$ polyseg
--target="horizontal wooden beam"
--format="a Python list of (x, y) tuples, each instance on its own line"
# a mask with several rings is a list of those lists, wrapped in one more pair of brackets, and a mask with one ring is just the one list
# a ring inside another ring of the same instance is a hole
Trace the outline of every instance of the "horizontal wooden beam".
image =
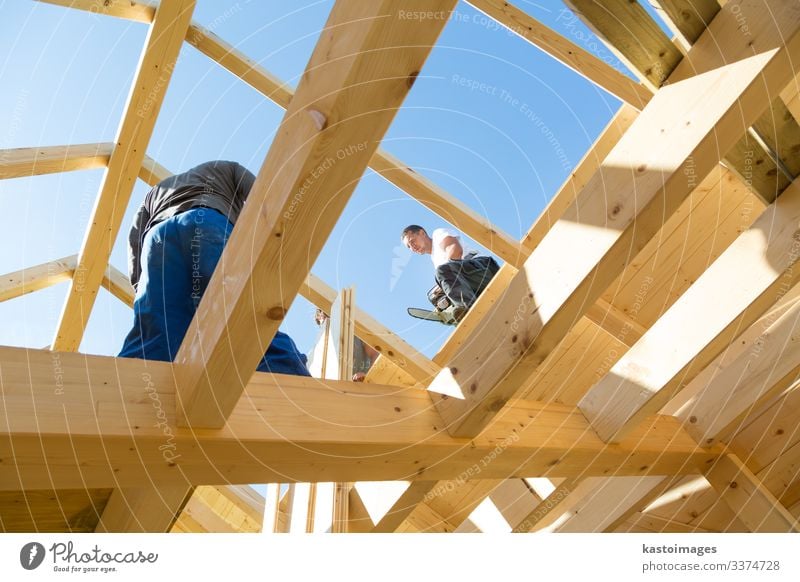
[(77, 263), (77, 254), (66, 257), (17, 271), (8, 273), (0, 276), (0, 302), (5, 301), (52, 286), (58, 283), (71, 279)]
[(181, 429), (176, 424), (174, 371), (171, 363), (0, 347), (0, 490), (63, 488), (135, 487), (145, 484), (231, 484), (242, 483), (458, 479), (460, 475), (479, 472), (482, 479), (500, 479), (516, 476), (634, 475), (695, 473), (714, 460), (719, 451), (700, 449), (672, 417), (653, 417), (648, 425), (618, 445), (607, 446), (592, 433), (585, 418), (574, 407), (519, 401), (478, 438), (464, 439), (449, 437), (425, 393), (385, 386), (256, 373), (223, 429)]
[(72, 171), (101, 168), (106, 167), (114, 145), (110, 143), (88, 144), (23, 148), (0, 150), (0, 179), (17, 178)]

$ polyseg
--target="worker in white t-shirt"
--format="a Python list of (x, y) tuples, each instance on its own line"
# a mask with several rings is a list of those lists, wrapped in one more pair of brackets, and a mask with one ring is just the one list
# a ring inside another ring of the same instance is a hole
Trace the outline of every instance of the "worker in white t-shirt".
[(462, 243), (460, 234), (445, 228), (436, 228), (429, 237), (425, 229), (418, 225), (409, 225), (402, 232), (401, 240), (406, 247), (416, 254), (430, 254), (435, 268), (436, 281), (455, 307), (454, 314), (458, 321), (462, 318), (488, 284), (499, 268), (495, 260), (490, 257), (482, 256)]

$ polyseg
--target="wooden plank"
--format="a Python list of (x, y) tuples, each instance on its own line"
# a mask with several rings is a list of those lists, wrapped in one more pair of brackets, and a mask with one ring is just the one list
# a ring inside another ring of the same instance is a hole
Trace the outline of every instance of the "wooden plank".
[[(622, 436), (651, 412), (658, 411), (735, 339), (800, 280), (800, 270), (792, 268), (800, 252), (797, 228), (800, 217), (800, 182), (796, 182), (757, 219), (664, 315), (582, 400), (579, 406), (601, 438), (611, 441)], [(743, 270), (749, 274), (744, 280), (741, 276)], [(719, 294), (718, 289), (726, 289), (725, 293)]]
[(353, 484), (349, 482), (336, 482), (334, 486), (333, 519), (331, 529), (331, 533), (347, 533), (349, 522), (348, 518), (349, 514), (349, 491), (353, 488)]
[(721, 5), (715, 0), (654, 0), (653, 5), (673, 31), (678, 35), (685, 47), (689, 47), (696, 42), (719, 11)]
[(760, 319), (688, 384), (685, 390), (695, 395), (683, 402), (674, 414), (685, 422), (688, 432), (702, 445), (717, 443), (718, 438), (732, 430), (763, 403), (784, 391), (797, 377), (800, 364), (800, 336), (797, 325), (800, 314), (800, 287), (789, 292), (795, 296)]
[(607, 529), (621, 514), (625, 512), (629, 504), (634, 503), (645, 497), (664, 480), (662, 476), (648, 476), (646, 477), (613, 477), (601, 480), (594, 491), (580, 499), (573, 507), (571, 515), (554, 530), (561, 533), (586, 533), (601, 532)]
[(754, 532), (799, 532), (798, 522), (736, 455), (727, 454), (720, 457), (705, 475), (707, 479), (738, 517)]
[(87, 231), (78, 258), (78, 264), (69, 289), (52, 346), (54, 350), (73, 351), (78, 349), (96, 297), (137, 176), (142, 166), (145, 151), (151, 135), (189, 24), (194, 6), (194, 0), (174, 0), (160, 5), (150, 28), (119, 129)]
[(682, 474), (696, 471), (719, 453), (716, 449), (700, 450), (673, 417), (653, 417), (646, 428), (638, 429), (619, 445), (607, 446), (590, 431), (583, 415), (575, 407), (520, 401), (506, 410), (502, 418), (471, 441), (448, 436), (426, 393), (393, 387), (269, 374), (256, 374), (224, 429), (218, 430), (183, 429), (176, 425), (175, 408), (176, 390), (173, 363), (67, 353), (58, 353), (59, 374), (53, 374), (53, 352), (0, 347), (0, 384), (4, 395), (0, 424), (0, 491), (8, 489), (134, 487), (146, 484), (227, 484), (280, 482), (288, 474), (303, 482), (334, 481), (440, 480), (457, 478), (466, 471), (479, 471), (482, 479), (503, 479), (512, 476), (547, 476), (604, 475)]
[[(414, 378), (416, 382), (425, 382), (438, 373), (440, 367), (436, 365), (400, 337), (356, 305), (354, 310), (355, 324), (355, 335), (372, 347), (387, 359), (393, 362), (402, 370)], [(326, 313), (330, 313), (337, 293), (321, 279), (310, 273), (305, 282), (300, 288), (299, 293), (308, 300)]]
[(372, 529), (372, 533), (388, 533), (396, 531), (416, 507), (436, 485), (437, 481), (415, 481), (410, 483), (407, 488), (391, 507), (388, 512), (384, 515)]
[(266, 492), (264, 509), (264, 513), (261, 532), (264, 533), (275, 533), (277, 524), (277, 516), (279, 508), (280, 496), (280, 484), (276, 483), (271, 483), (266, 485)]
[(114, 145), (110, 143), (95, 143), (89, 144), (10, 149), (0, 150), (0, 179), (17, 178), (72, 171), (101, 168), (106, 167)]
[(135, 296), (133, 288), (130, 283), (128, 276), (124, 274), (109, 263), (101, 285), (105, 288), (115, 297), (130, 307), (133, 307)]
[[(800, 37), (795, 35), (786, 46), (663, 88), (646, 107), (561, 220), (557, 222), (527, 260), (524, 268), (514, 279), (509, 290), (490, 312), (489, 323), (480, 328), (481, 340), (461, 349), (428, 388), (443, 395), (460, 392), (464, 399), (436, 397), (436, 403), (453, 435), (470, 436), (485, 428), (577, 320), (622, 271), (634, 250), (642, 248), (697, 185), (685, 172), (690, 165), (694, 176), (703, 177), (715, 167), (718, 157), (766, 106), (765, 96), (785, 85), (791, 73), (788, 56), (800, 46)], [(581, 248), (583, 252), (567, 263), (563, 259), (564, 248)], [(679, 102), (683, 105), (678, 111), (673, 105)]]
[(348, 516), (347, 531), (351, 533), (367, 533), (371, 531), (374, 525), (370, 516), (360, 496), (356, 487), (350, 488), (348, 503)]
[(337, 221), (377, 145), (405, 97), (446, 21), (400, 19), (398, 9), (451, 10), (456, 0), (437, 0), (436, 4), (415, 0), (411, 4), (397, 0), (369, 3), (340, 0), (334, 8), (256, 181), (175, 359), (179, 365), (180, 423), (200, 427), (221, 427), (235, 405)]
[(0, 302), (12, 299), (52, 286), (61, 282), (70, 280), (77, 263), (77, 254), (6, 274), (0, 276)]
[(338, 368), (332, 379), (345, 380), (350, 380), (352, 375), (354, 342), (354, 288), (344, 288), (337, 296), (330, 314), (332, 336), (331, 347), (335, 351)]
[(565, 0), (565, 4), (581, 17), (592, 30), (602, 39), (606, 39), (610, 49), (633, 71), (641, 71), (645, 83), (653, 91), (663, 85), (676, 65), (684, 57), (639, 3), (626, 0)]
[(192, 486), (176, 484), (176, 485), (115, 489), (111, 495), (95, 531), (111, 533), (117, 532), (140, 533), (168, 533), (194, 491)]
[(145, 155), (142, 165), (139, 171), (138, 177), (150, 186), (154, 186), (163, 180), (173, 175), (174, 174), (149, 156)]
[(67, 490), (33, 490), (0, 492), (0, 530), (4, 533), (26, 533), (37, 532), (42, 533), (67, 532), (72, 533), (93, 532), (111, 493), (110, 489), (87, 489), (82, 488)]
[(555, 488), (553, 492), (544, 499), (512, 529), (512, 533), (525, 533), (549, 527), (576, 505), (602, 482), (602, 478), (596, 477), (577, 477), (566, 480)]
[(637, 109), (643, 108), (652, 96), (652, 92), (647, 88), (635, 82), (611, 66), (543, 24), (515, 6), (502, 0), (468, 0), (473, 6), (505, 26), (510, 30), (551, 56), (599, 87), (605, 90), (619, 99)]
[(44, 3), (73, 8), (84, 10), (95, 13), (118, 17), (145, 23), (151, 23), (155, 17), (156, 9), (156, 5), (152, 3), (139, 0), (105, 0), (101, 3), (96, 2), (96, 0), (36, 0)]
[(462, 232), (512, 265), (520, 266), (530, 250), (521, 246), (519, 241), (496, 228), (487, 218), (478, 215), (465, 204), (386, 151), (382, 150), (375, 153), (368, 167), (406, 193), (446, 221), (454, 225)]

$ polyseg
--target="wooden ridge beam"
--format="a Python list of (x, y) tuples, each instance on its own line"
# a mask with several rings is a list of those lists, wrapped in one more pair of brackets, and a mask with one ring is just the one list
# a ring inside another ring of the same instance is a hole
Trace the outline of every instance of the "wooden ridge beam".
[[(398, 17), (399, 11), (414, 8), (451, 10), (456, 0), (438, 0), (435, 5), (416, 0), (410, 4), (397, 0), (369, 3), (339, 0), (334, 8), (248, 198), (175, 359), (179, 372), (181, 424), (212, 428), (222, 426), (238, 400), (337, 221), (368, 162), (423, 65), (446, 21), (430, 20), (422, 23)], [(316, 179), (321, 171), (325, 180)]]
[(0, 150), (0, 179), (5, 179), (25, 177), (64, 172), (101, 168), (106, 166), (113, 150), (113, 143), (94, 143), (87, 144), (8, 149)]
[(78, 258), (78, 264), (67, 295), (53, 343), (53, 350), (74, 351), (78, 349), (94, 303), (137, 176), (141, 169), (145, 151), (149, 141), (195, 6), (193, 0), (176, 0), (160, 4), (149, 31), (116, 139)]
[(645, 106), (652, 96), (652, 91), (582, 48), (512, 4), (502, 0), (467, 0), (470, 4), (544, 52), (596, 85), (627, 104), (640, 110)]
[(718, 451), (700, 449), (672, 417), (654, 417), (646, 429), (637, 430), (619, 445), (608, 446), (597, 438), (578, 409), (564, 405), (520, 402), (508, 409), (501, 420), (474, 440), (449, 437), (425, 393), (385, 386), (256, 373), (223, 430), (186, 429), (176, 426), (176, 386), (172, 363), (58, 353), (59, 374), (53, 374), (53, 352), (0, 347), (0, 382), (4, 397), (0, 417), (0, 490), (68, 488), (133, 487), (149, 484), (220, 484), (286, 482), (287, 477), (304, 482), (333, 481), (435, 480), (454, 479), (471, 467), (480, 467), (482, 479), (501, 479), (513, 476), (542, 476), (676, 474), (694, 473), (718, 456)]
[(71, 279), (77, 263), (77, 255), (72, 255), (27, 268), (21, 270), (0, 275), (0, 302), (16, 298), (54, 285)]
[(797, 520), (747, 467), (736, 455), (731, 453), (720, 456), (705, 474), (706, 478), (719, 494), (721, 499), (729, 506), (740, 520), (753, 532), (778, 532), (783, 533), (800, 531)]
[[(800, 181), (797, 181), (762, 214), (705, 272), (692, 286), (611, 369), (585, 396), (579, 406), (602, 439), (612, 441), (620, 437), (654, 411), (660, 410), (735, 339), (800, 280), (800, 269), (793, 267), (800, 253), (797, 226), (800, 221)], [(742, 279), (743, 270), (749, 275)], [(797, 365), (789, 363), (789, 370)]]
[[(436, 403), (453, 435), (470, 437), (486, 427), (568, 331), (622, 271), (630, 257), (643, 247), (694, 189), (694, 177), (702, 178), (714, 168), (720, 156), (767, 106), (767, 96), (785, 86), (792, 76), (790, 56), (800, 49), (800, 36), (794, 34), (788, 44), (739, 62), (664, 87), (645, 108), (563, 216), (543, 238), (500, 301), (496, 303), (479, 332), (482, 339), (460, 349), (430, 386), (431, 391), (439, 393)], [(566, 265), (563, 260), (563, 248), (582, 248), (582, 252)], [(460, 392), (464, 399), (445, 396)], [(679, 109), (673, 106), (678, 102), (685, 104)]]

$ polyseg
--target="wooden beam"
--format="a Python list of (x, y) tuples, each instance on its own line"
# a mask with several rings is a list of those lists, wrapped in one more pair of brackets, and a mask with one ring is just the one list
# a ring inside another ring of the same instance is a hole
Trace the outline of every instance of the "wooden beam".
[(587, 394), (579, 405), (601, 438), (610, 441), (619, 438), (653, 411), (658, 411), (735, 339), (800, 280), (800, 270), (794, 267), (800, 251), (797, 227), (800, 222), (800, 181), (797, 181), (772, 205), (719, 257), (692, 286), (611, 369)]
[[(452, 435), (471, 436), (485, 428), (577, 321), (624, 269), (629, 259), (648, 242), (694, 189), (697, 180), (709, 173), (725, 150), (767, 106), (769, 96), (785, 85), (791, 76), (790, 55), (800, 48), (800, 36), (796, 35), (783, 47), (662, 88), (618, 143), (563, 217), (548, 232), (487, 318), (489, 322), (479, 329), (480, 339), (461, 349), (431, 384), (429, 390), (441, 394), (434, 399)], [(563, 261), (564, 248), (582, 249), (570, 262)], [(460, 393), (464, 398), (442, 396)]]
[(622, 105), (615, 115), (550, 201), (523, 238), (522, 243), (525, 247), (533, 249), (537, 247), (555, 224), (574, 203), (579, 194), (599, 169), (606, 158), (617, 145), (637, 117), (639, 112), (631, 106)]
[(304, 482), (334, 481), (437, 480), (458, 478), (464, 472), (479, 470), (482, 479), (500, 479), (512, 476), (542, 476), (680, 474), (695, 472), (718, 455), (717, 449), (701, 450), (672, 417), (653, 417), (647, 428), (637, 430), (619, 445), (607, 446), (592, 433), (582, 414), (572, 406), (521, 401), (506, 410), (502, 419), (471, 441), (449, 437), (425, 393), (393, 387), (268, 374), (256, 374), (223, 430), (182, 429), (176, 425), (174, 368), (170, 363), (67, 353), (58, 353), (58, 374), (53, 373), (53, 352), (0, 347), (0, 382), (4, 397), (0, 417), (0, 489), (133, 487), (148, 484), (224, 484), (281, 482), (287, 475)]
[(138, 177), (150, 186), (154, 186), (163, 180), (173, 175), (173, 173), (168, 170), (146, 154), (139, 172)]
[(115, 489), (112, 493), (95, 531), (111, 533), (168, 533), (194, 491), (193, 487), (186, 485), (154, 485), (150, 487)]
[[(725, 435), (736, 430), (749, 414), (790, 386), (798, 377), (800, 362), (800, 337), (797, 332), (797, 325), (800, 314), (800, 288), (795, 287), (790, 293), (794, 296), (788, 301), (782, 301), (780, 306), (766, 314), (747, 330), (711, 364), (686, 385), (685, 392), (689, 393), (688, 398), (679, 397), (678, 409), (670, 412), (683, 421), (689, 433), (703, 446), (713, 444)], [(671, 402), (669, 406), (673, 409), (677, 406)]]
[(689, 47), (696, 42), (719, 11), (720, 6), (717, 0), (654, 0), (653, 5), (673, 31), (678, 35), (685, 47)]
[(331, 533), (347, 533), (349, 521), (349, 493), (353, 486), (352, 482), (336, 482), (334, 486), (333, 519), (331, 529)]
[(372, 529), (374, 525), (370, 516), (356, 487), (350, 488), (348, 503), (348, 516), (347, 531), (351, 533), (369, 533)]
[(77, 254), (6, 274), (0, 276), (0, 302), (5, 301), (52, 286), (61, 282), (70, 280), (77, 263)]
[(368, 167), (406, 193), (443, 219), (452, 224), (465, 234), (496, 254), (505, 261), (517, 267), (522, 264), (529, 251), (516, 240), (498, 229), (486, 218), (477, 214), (465, 204), (387, 152), (382, 150), (375, 153)]
[(753, 532), (799, 532), (798, 521), (775, 497), (736, 455), (730, 453), (719, 457), (706, 474), (707, 479), (740, 520)]
[(502, 0), (468, 0), (475, 8), (486, 14), (538, 48), (599, 87), (636, 109), (642, 109), (652, 97), (652, 91), (634, 81), (627, 76), (513, 5)]
[(633, 71), (641, 71), (645, 83), (654, 91), (663, 85), (676, 65), (684, 57), (681, 53), (639, 3), (626, 0), (565, 0), (565, 4), (578, 14), (599, 37), (608, 41), (609, 48)]
[(180, 423), (197, 427), (221, 427), (235, 405), (335, 225), (377, 145), (413, 83), (446, 20), (417, 21), (398, 17), (400, 9), (451, 10), (455, 0), (401, 2), (397, 0), (370, 3), (340, 0), (334, 8), (242, 212), (175, 359), (180, 380)]
[(395, 502), (387, 512), (371, 530), (372, 533), (390, 533), (396, 531), (416, 507), (425, 500), (426, 496), (436, 485), (437, 481), (415, 481), (410, 483), (404, 492)]
[(49, 4), (79, 9), (87, 11), (136, 21), (150, 24), (155, 16), (157, 5), (153, 3), (140, 0), (104, 0), (100, 4), (95, 0), (37, 0), (37, 1)]
[(53, 343), (53, 350), (74, 351), (78, 349), (96, 297), (137, 176), (142, 166), (145, 151), (148, 144), (192, 15), (195, 0), (176, 0), (160, 4), (150, 28), (121, 123), (116, 136), (115, 143), (78, 259), (78, 264), (67, 295)]
[(345, 288), (337, 295), (330, 313), (330, 322), (332, 334), (331, 346), (335, 351), (338, 368), (332, 378), (339, 380), (350, 380), (352, 375), (354, 342), (354, 314), (353, 310), (354, 298), (354, 290), (350, 288)]
[[(355, 318), (355, 335), (398, 366), (402, 370), (410, 375), (418, 382), (428, 382), (441, 368), (436, 365), (396, 334), (361, 309), (355, 306), (354, 314)], [(337, 293), (322, 280), (311, 273), (300, 288), (300, 294), (326, 313), (330, 314)]]
[(0, 150), (0, 179), (17, 178), (72, 171), (101, 168), (106, 167), (114, 145), (110, 143), (88, 144), (23, 148)]
[(545, 528), (551, 526), (563, 515), (571, 509), (602, 482), (602, 478), (596, 477), (574, 477), (566, 480), (555, 488), (553, 492), (544, 499), (526, 516), (512, 528), (512, 533), (525, 533)]
[(113, 265), (109, 264), (103, 279), (102, 284), (111, 294), (129, 307), (133, 307), (135, 294), (128, 277), (117, 269)]

